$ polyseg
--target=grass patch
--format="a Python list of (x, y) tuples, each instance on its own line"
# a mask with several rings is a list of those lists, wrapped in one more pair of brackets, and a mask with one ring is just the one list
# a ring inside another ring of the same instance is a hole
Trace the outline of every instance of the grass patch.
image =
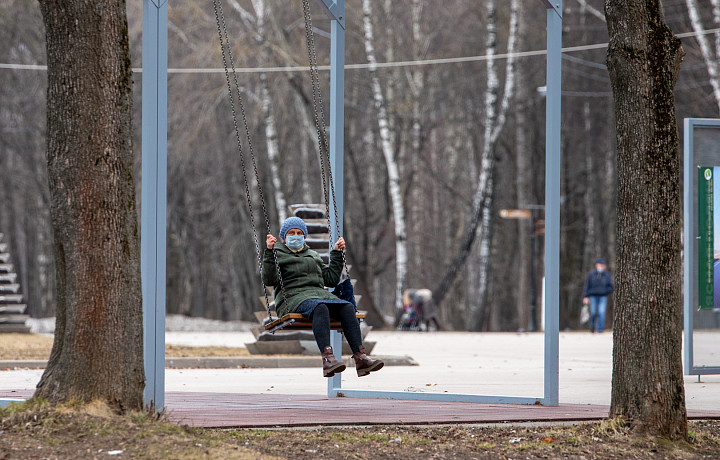
[(220, 458), (247, 460), (274, 458), (244, 446), (224, 440), (211, 430), (198, 430), (173, 424), (144, 413), (134, 413), (124, 416), (116, 415), (104, 403), (94, 402), (87, 404), (72, 403), (53, 406), (37, 399), (0, 409), (0, 452), (10, 454), (1, 458), (52, 458), (67, 459), (104, 458), (111, 452), (123, 452), (121, 458), (156, 459), (197, 459)]
[[(53, 342), (53, 337), (34, 334), (8, 333), (0, 333), (0, 360), (49, 360)], [(241, 357), (250, 356), (249, 350), (243, 347), (212, 347), (206, 346), (198, 347), (171, 345), (166, 344), (166, 358), (197, 357)]]
[(2, 333), (0, 336), (0, 360), (45, 360), (49, 358), (53, 340), (51, 337), (43, 336), (35, 334), (7, 333)]
[(616, 417), (616, 418), (604, 420), (595, 428), (594, 432), (599, 435), (608, 436), (622, 436), (628, 434), (630, 427), (628, 423), (626, 423), (622, 417)]
[(120, 458), (153, 459), (260, 459), (281, 458), (305, 460), (347, 458), (359, 459), (398, 458), (426, 459), (437, 458), (566, 458), (603, 459), (610, 458), (667, 459), (720, 458), (720, 424), (716, 422), (690, 422), (693, 443), (673, 443), (665, 440), (637, 436), (627, 431), (627, 425), (619, 420), (564, 426), (534, 426), (530, 427), (449, 425), (443, 426), (369, 426), (338, 428), (333, 427), (285, 429), (196, 429), (170, 423), (149, 413), (131, 413), (124, 416), (115, 415), (100, 403), (83, 404), (71, 403), (54, 408), (42, 400), (32, 400), (0, 410), (0, 453), (10, 453), (3, 458), (46, 458), (75, 459), (106, 458), (109, 451), (122, 451)]

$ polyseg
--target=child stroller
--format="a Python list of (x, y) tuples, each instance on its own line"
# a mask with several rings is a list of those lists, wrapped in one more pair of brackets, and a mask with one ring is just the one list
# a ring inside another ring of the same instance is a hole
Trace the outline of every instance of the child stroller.
[(400, 319), (397, 329), (400, 330), (418, 330), (420, 327), (420, 316), (414, 304), (407, 304), (403, 306), (403, 313)]
[(419, 306), (414, 300), (414, 290), (406, 290), (403, 294), (403, 311), (397, 326), (397, 330), (419, 330), (421, 325), (421, 314)]

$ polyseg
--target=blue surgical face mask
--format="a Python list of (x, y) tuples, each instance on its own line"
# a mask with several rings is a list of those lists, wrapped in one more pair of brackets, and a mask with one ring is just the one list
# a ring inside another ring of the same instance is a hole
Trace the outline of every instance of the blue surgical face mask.
[(285, 245), (286, 243), (287, 247), (293, 250), (300, 250), (304, 245), (305, 239), (305, 235), (297, 235), (295, 236), (288, 236), (287, 235)]

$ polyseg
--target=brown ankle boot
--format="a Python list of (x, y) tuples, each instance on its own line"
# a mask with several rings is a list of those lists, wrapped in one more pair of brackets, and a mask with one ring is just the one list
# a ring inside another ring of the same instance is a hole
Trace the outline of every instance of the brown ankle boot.
[(357, 373), (359, 377), (365, 376), (372, 372), (376, 371), (380, 369), (384, 366), (384, 362), (379, 359), (373, 359), (367, 356), (365, 352), (365, 347), (361, 345), (358, 352), (355, 352), (352, 356), (355, 362)]
[(331, 346), (327, 346), (321, 354), (322, 358), (323, 366), (323, 373), (324, 377), (332, 377), (336, 372), (338, 373), (343, 371), (346, 369), (346, 365), (342, 361), (337, 361), (334, 355), (333, 350)]

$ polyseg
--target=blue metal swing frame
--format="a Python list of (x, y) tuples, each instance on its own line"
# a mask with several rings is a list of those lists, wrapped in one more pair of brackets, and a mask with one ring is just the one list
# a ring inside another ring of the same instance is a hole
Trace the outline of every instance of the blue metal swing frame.
[[(146, 405), (161, 411), (164, 405), (166, 278), (167, 137), (167, 90), (168, 0), (143, 0), (142, 168), (141, 263), (143, 290), (143, 313), (146, 385), (144, 397)], [(328, 396), (367, 398), (408, 399), (486, 403), (541, 404), (551, 406), (559, 405), (559, 245), (560, 223), (560, 172), (561, 68), (562, 0), (552, 2), (541, 0), (547, 11), (546, 158), (546, 179), (545, 202), (546, 221), (545, 242), (545, 272), (544, 393), (542, 397), (531, 397), (359, 390), (342, 389), (340, 374), (328, 379)], [(335, 241), (342, 232), (342, 219), (336, 224), (333, 215), (343, 216), (344, 75), (345, 21), (345, 0), (316, 0), (331, 19), (331, 52), (330, 125), (329, 138), (332, 174), (335, 179), (337, 213), (331, 213), (331, 236)], [(331, 340), (338, 359), (341, 348), (340, 334), (332, 330)]]

